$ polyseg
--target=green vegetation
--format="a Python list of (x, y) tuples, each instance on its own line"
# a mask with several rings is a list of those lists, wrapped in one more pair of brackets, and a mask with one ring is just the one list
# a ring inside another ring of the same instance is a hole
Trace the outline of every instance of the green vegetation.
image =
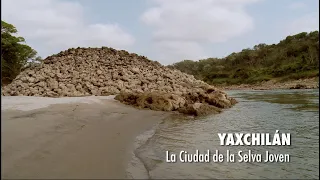
[(183, 72), (194, 75), (198, 79), (203, 80), (210, 84), (251, 84), (274, 79), (282, 81), (305, 78), (318, 77), (319, 75), (319, 35), (318, 31), (308, 33), (304, 32), (288, 37), (277, 44), (268, 45), (264, 44), (255, 45), (252, 49), (243, 49), (241, 52), (233, 53), (226, 57), (221, 59), (215, 58), (210, 58), (197, 61), (185, 60), (169, 66), (169, 67), (178, 69)]
[(37, 62), (37, 61), (41, 61), (41, 57), (36, 57), (37, 52), (29, 46), (25, 44), (25, 41), (23, 37), (19, 37), (12, 35), (17, 33), (17, 29), (11, 24), (2, 21), (1, 24), (1, 67), (2, 79), (1, 77), (2, 84), (7, 84), (11, 82), (21, 71), (25, 67)]

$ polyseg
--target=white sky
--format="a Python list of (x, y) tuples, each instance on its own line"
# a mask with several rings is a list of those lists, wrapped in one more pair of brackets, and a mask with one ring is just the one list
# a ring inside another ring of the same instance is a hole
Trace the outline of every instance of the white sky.
[(208, 57), (222, 57), (234, 52), (240, 51), (245, 48), (249, 48), (259, 43), (277, 43), (288, 35), (306, 31), (319, 30), (319, 0), (313, 0), (180, 0), (93, 0), (2, 0), (2, 20), (12, 24), (16, 26), (21, 36), (25, 37), (27, 43), (31, 46), (43, 57), (54, 54), (72, 47), (93, 47), (108, 46), (118, 49), (123, 49), (146, 56), (163, 64), (169, 64), (186, 59), (196, 60)]

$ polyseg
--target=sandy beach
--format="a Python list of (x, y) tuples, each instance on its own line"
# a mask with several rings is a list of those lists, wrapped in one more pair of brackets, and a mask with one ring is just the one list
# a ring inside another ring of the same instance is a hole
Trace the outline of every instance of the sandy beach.
[(64, 98), (22, 97), (18, 96), (14, 97), (3, 97), (2, 98), (2, 146), (1, 152), (2, 160), (2, 179), (86, 179), (127, 178), (126, 169), (131, 157), (135, 137), (151, 128), (169, 115), (168, 113), (148, 110), (139, 110), (122, 104), (109, 97), (86, 97)]

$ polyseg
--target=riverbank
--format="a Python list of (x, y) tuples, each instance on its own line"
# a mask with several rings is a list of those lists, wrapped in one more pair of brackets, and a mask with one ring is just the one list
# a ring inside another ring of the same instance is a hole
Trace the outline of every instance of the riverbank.
[(122, 104), (109, 97), (86, 97), (64, 98), (52, 98), (16, 96), (14, 97), (2, 97), (2, 174), (2, 178), (25, 179), (90, 179), (127, 178), (126, 170), (128, 163), (131, 159), (135, 137), (153, 127), (170, 114), (165, 112), (146, 110), (139, 110)]
[[(319, 109), (319, 89), (311, 89), (309, 90), (240, 91), (227, 91), (230, 96), (236, 97), (239, 102), (234, 107), (224, 111), (223, 113), (195, 120), (165, 119), (157, 128), (153, 136), (145, 143), (138, 148), (135, 153), (147, 170), (150, 179), (298, 179), (319, 179)], [(281, 133), (291, 133), (291, 146), (220, 146), (220, 141), (217, 133), (248, 132), (253, 133), (260, 132), (274, 134), (277, 129)], [(286, 163), (275, 162), (271, 163), (247, 162), (239, 162), (240, 158), (238, 155), (239, 150), (248, 155), (249, 150), (257, 154), (262, 154), (264, 159), (267, 151), (273, 153), (286, 154), (290, 154), (290, 162)], [(195, 154), (197, 149), (201, 154), (210, 150), (213, 154), (218, 150), (223, 156), (224, 162), (194, 163), (184, 163), (179, 160), (179, 152), (186, 151), (191, 154)], [(166, 163), (166, 151), (177, 155), (177, 163)], [(235, 154), (235, 162), (226, 162), (227, 151)], [(136, 179), (144, 179), (139, 177)]]
[(216, 87), (222, 90), (267, 90), (286, 89), (318, 89), (319, 87), (319, 81), (318, 77), (316, 78), (303, 79), (295, 80), (291, 80), (283, 82), (275, 80), (272, 80), (263, 82), (256, 84), (250, 84), (232, 85), (216, 85)]

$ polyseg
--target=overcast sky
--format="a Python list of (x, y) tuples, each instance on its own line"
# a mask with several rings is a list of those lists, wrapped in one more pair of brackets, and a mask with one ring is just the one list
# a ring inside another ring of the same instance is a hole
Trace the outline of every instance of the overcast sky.
[(171, 64), (186, 59), (196, 60), (208, 57), (223, 57), (233, 52), (238, 52), (245, 48), (250, 48), (259, 43), (277, 43), (288, 35), (306, 31), (319, 30), (319, 0), (2, 0), (2, 20), (12, 24), (16, 26), (21, 36), (25, 37), (27, 44), (31, 45), (43, 58), (72, 47), (95, 47), (108, 46), (118, 49), (122, 49), (139, 54), (144, 55), (153, 60), (157, 60), (163, 64)]

